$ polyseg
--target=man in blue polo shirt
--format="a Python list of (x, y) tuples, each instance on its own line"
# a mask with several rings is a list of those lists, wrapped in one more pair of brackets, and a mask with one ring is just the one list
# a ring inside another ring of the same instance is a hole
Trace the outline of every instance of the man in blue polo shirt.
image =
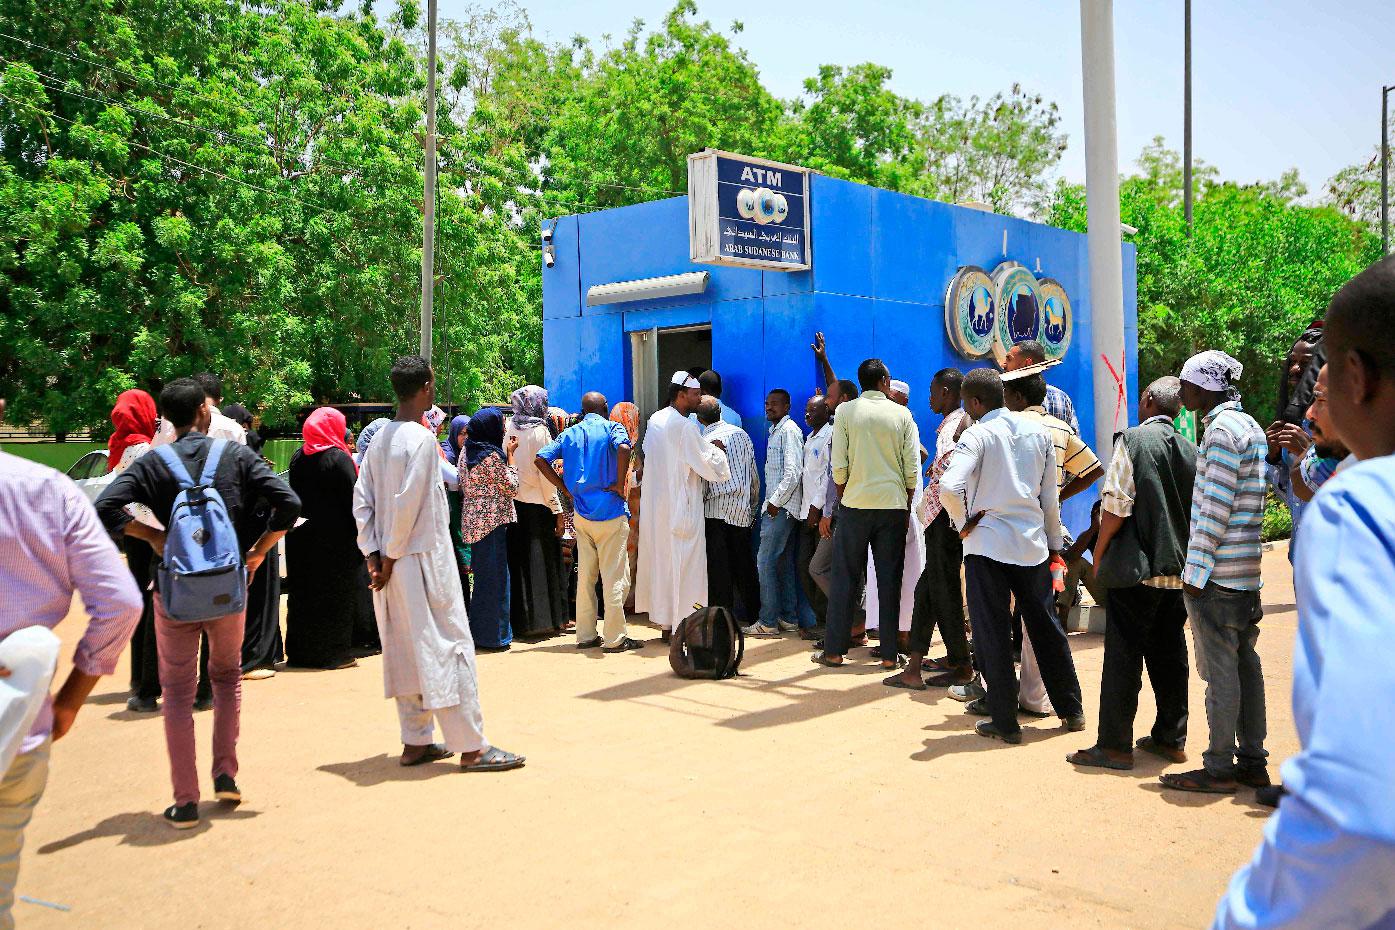
[[(566, 430), (537, 453), (533, 463), (549, 482), (571, 495), (574, 505), (578, 576), (575, 620), (578, 650), (600, 647), (604, 653), (617, 653), (641, 648), (643, 643), (627, 636), (624, 606), (630, 585), (628, 556), (629, 514), (626, 502), (624, 477), (628, 474), (631, 443), (624, 425), (608, 420), (608, 400), (599, 392), (589, 392), (582, 397), (582, 420)], [(598, 573), (602, 579), (605, 604), (603, 635), (597, 635), (597, 607), (593, 595)], [(551, 465), (560, 458), (564, 469), (559, 477)]]

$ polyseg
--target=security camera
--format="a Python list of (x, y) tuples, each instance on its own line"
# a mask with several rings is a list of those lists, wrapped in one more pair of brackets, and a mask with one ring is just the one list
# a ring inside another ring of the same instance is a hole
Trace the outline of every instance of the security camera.
[(553, 226), (549, 226), (542, 230), (541, 237), (544, 243), (550, 243), (553, 238)]
[[(543, 259), (546, 267), (550, 268), (554, 266), (556, 260), (554, 247), (548, 244), (543, 251)], [(550, 234), (547, 234), (547, 238), (550, 238)]]

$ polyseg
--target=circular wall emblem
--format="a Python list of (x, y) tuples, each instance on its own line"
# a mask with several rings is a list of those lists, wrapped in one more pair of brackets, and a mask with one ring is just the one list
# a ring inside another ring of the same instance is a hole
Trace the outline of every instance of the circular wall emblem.
[(997, 316), (992, 352), (1000, 368), (1005, 363), (1008, 350), (1017, 343), (1040, 338), (1041, 328), (1041, 293), (1035, 277), (1027, 268), (1014, 262), (1007, 262), (995, 269), (992, 278), (995, 289)]
[(996, 326), (996, 304), (994, 283), (983, 269), (975, 266), (965, 266), (960, 268), (949, 284), (945, 301), (946, 325), (951, 346), (961, 355), (971, 359), (983, 358), (992, 351)]
[(1063, 286), (1053, 278), (1041, 278), (1038, 283), (1041, 299), (1041, 323), (1040, 338), (1047, 351), (1048, 359), (1059, 359), (1065, 355), (1073, 335), (1073, 316), (1070, 300)]

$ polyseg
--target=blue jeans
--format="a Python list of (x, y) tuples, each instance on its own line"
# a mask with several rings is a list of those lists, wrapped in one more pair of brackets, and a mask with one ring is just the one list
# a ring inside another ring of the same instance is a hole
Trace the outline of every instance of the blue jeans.
[(787, 510), (781, 508), (773, 518), (764, 510), (761, 515), (759, 549), (757, 555), (757, 570), (759, 579), (761, 607), (759, 615), (760, 624), (774, 628), (778, 621), (796, 622), (799, 618), (797, 599), (797, 575), (788, 563), (786, 551), (793, 536), (796, 522)]
[(1255, 646), (1259, 633), (1258, 619), (1262, 616), (1259, 592), (1230, 589), (1208, 582), (1199, 598), (1184, 594), (1184, 604), (1192, 629), (1197, 671), (1206, 684), (1205, 703), (1209, 733), (1207, 750), (1203, 754), (1204, 768), (1211, 776), (1233, 778), (1238, 770), (1265, 770), (1268, 754), (1263, 745), (1268, 732), (1262, 667)]

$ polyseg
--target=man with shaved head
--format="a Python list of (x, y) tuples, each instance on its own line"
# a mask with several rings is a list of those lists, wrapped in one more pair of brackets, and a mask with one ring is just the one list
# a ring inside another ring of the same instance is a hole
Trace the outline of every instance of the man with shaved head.
[[(534, 465), (547, 481), (570, 494), (574, 503), (578, 575), (575, 614), (578, 650), (600, 647), (605, 653), (619, 653), (641, 648), (642, 643), (627, 636), (624, 608), (630, 585), (628, 553), (629, 512), (624, 488), (632, 445), (624, 425), (608, 420), (607, 398), (595, 391), (584, 394), (581, 401), (582, 419), (536, 453)], [(598, 573), (601, 579), (605, 605), (602, 635), (597, 635), (597, 610), (594, 594)], [(560, 477), (551, 465), (560, 459), (564, 468)]]
[[(1175, 430), (1173, 421), (1181, 407), (1179, 378), (1167, 376), (1156, 381), (1144, 391), (1139, 404), (1140, 425), (1125, 431), (1116, 442), (1102, 490), (1100, 528), (1094, 551), (1097, 581), (1106, 587), (1106, 636), (1096, 745), (1069, 755), (1068, 761), (1079, 766), (1131, 770), (1135, 747), (1173, 762), (1184, 762), (1188, 714), (1188, 663), (1181, 575), (1185, 563), (1197, 452), (1195, 444)], [(1145, 663), (1158, 709), (1150, 734), (1134, 742), (1132, 730)]]

